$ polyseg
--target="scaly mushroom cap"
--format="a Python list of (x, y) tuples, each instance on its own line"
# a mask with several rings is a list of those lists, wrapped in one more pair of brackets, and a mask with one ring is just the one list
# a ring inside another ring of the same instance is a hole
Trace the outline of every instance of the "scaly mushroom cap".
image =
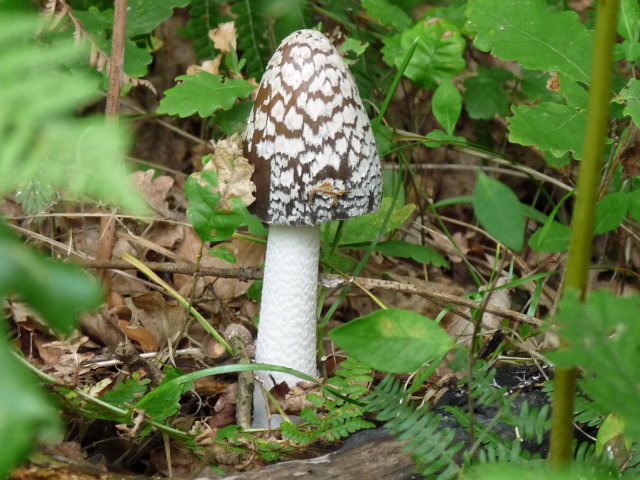
[(370, 123), (354, 81), (343, 60), (331, 43), (322, 33), (312, 30), (299, 30), (285, 38), (270, 60), (260, 84), (254, 106), (249, 117), (245, 140), (245, 155), (256, 168), (253, 177), (257, 190), (256, 201), (252, 206), (253, 211), (264, 223), (280, 225), (310, 225), (357, 216), (377, 210), (381, 201), (381, 181), (380, 164)]

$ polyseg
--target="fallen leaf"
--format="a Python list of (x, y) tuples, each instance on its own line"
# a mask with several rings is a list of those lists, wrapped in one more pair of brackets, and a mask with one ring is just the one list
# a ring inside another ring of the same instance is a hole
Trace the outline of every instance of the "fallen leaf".
[(159, 213), (166, 217), (170, 217), (169, 205), (166, 199), (168, 193), (174, 182), (173, 178), (163, 175), (153, 178), (156, 172), (152, 169), (144, 171), (137, 171), (132, 174), (132, 178), (137, 189), (144, 197), (151, 207)]
[(218, 24), (218, 27), (209, 32), (209, 38), (214, 42), (214, 47), (224, 54), (237, 49), (236, 34), (236, 29), (233, 21), (229, 22)]
[(131, 323), (127, 328), (131, 328), (135, 325), (140, 326), (147, 330), (155, 339), (159, 345), (165, 345), (168, 341), (173, 342), (177, 336), (183, 329), (187, 318), (183, 307), (176, 303), (171, 303), (166, 301), (161, 293), (157, 292), (149, 292), (144, 294), (126, 299), (125, 302), (131, 310)]

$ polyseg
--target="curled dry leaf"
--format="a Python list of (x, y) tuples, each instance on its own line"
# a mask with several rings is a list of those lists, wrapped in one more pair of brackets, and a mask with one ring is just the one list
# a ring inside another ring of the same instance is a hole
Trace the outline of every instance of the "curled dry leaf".
[(202, 71), (205, 71), (211, 74), (216, 75), (220, 73), (220, 66), (222, 58), (222, 55), (218, 55), (212, 60), (207, 60), (203, 62), (201, 66), (199, 65), (191, 65), (187, 68), (186, 75), (195, 75)]
[(236, 30), (234, 22), (229, 22), (217, 24), (219, 26), (209, 32), (209, 36), (214, 43), (214, 47), (224, 54), (237, 49), (236, 34)]
[(169, 205), (166, 199), (168, 193), (174, 182), (173, 178), (163, 175), (154, 178), (155, 171), (151, 169), (146, 171), (137, 171), (132, 174), (133, 180), (137, 188), (142, 194), (152, 208), (164, 216), (170, 217)]
[[(218, 191), (221, 195), (219, 208), (226, 210), (232, 210), (231, 198), (239, 198), (247, 206), (254, 202), (255, 184), (250, 180), (255, 169), (242, 154), (242, 140), (237, 133), (230, 137), (219, 141), (215, 145), (215, 152), (210, 161), (205, 165), (203, 170), (215, 170), (218, 177)], [(194, 174), (199, 181), (199, 174)]]
[[(149, 293), (126, 299), (127, 306), (130, 308), (132, 317), (130, 328), (137, 324), (143, 327), (154, 337), (159, 345), (164, 345), (169, 341), (173, 341), (182, 330), (186, 320), (184, 309), (180, 305), (167, 302), (161, 294), (157, 292), (149, 292)], [(131, 332), (124, 332), (129, 336)]]

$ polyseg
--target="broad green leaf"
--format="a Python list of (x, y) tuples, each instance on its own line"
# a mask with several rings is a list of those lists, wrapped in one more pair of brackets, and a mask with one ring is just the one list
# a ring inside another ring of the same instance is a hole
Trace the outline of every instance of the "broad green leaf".
[(425, 135), (426, 140), (422, 143), (427, 146), (434, 148), (453, 143), (453, 144), (466, 145), (467, 141), (464, 137), (452, 135), (450, 135), (445, 132), (437, 129), (430, 132)]
[(503, 116), (508, 112), (509, 106), (509, 98), (503, 87), (503, 83), (513, 78), (513, 75), (507, 70), (498, 67), (489, 69), (485, 67), (479, 66), (476, 76), (468, 78), (464, 82), (465, 91), (463, 95), (465, 107), (469, 115), (473, 119), (491, 119), (495, 115)]
[(0, 393), (0, 438), (5, 439), (0, 456), (0, 478), (9, 478), (10, 470), (19, 464), (30, 452), (33, 447), (40, 442), (47, 441), (60, 440), (62, 431), (57, 409), (46, 400), (44, 393), (37, 388), (36, 380), (29, 371), (10, 354), (11, 347), (5, 339), (4, 332), (0, 340), (0, 377), (3, 383)]
[(126, 27), (126, 31), (127, 37), (150, 33), (155, 27), (159, 25), (171, 16), (174, 8), (187, 6), (191, 0), (163, 0), (159, 2), (156, 0), (129, 0)]
[(250, 100), (245, 102), (237, 103), (227, 110), (219, 110), (215, 112), (212, 120), (212, 124), (217, 127), (225, 133), (226, 137), (231, 137), (234, 133), (244, 131), (253, 104)]
[(534, 70), (524, 69), (519, 77), (519, 86), (521, 91), (527, 98), (531, 104), (545, 102), (558, 103), (562, 103), (562, 96), (558, 93), (549, 89), (548, 87), (548, 83), (551, 78), (552, 74), (547, 72), (542, 72)]
[(15, 294), (44, 316), (53, 328), (65, 334), (71, 333), (75, 327), (77, 318), (80, 313), (98, 307), (102, 301), (103, 293), (99, 283), (85, 271), (73, 265), (54, 261), (41, 255), (14, 236), (4, 224), (0, 223), (0, 299), (10, 294)]
[(631, 217), (636, 221), (640, 221), (640, 190), (636, 190), (629, 193), (628, 196), (628, 210)]
[(245, 98), (254, 90), (255, 86), (245, 80), (227, 79), (223, 80), (221, 76), (202, 71), (195, 75), (184, 75), (176, 78), (182, 82), (165, 92), (165, 96), (161, 101), (156, 113), (161, 113), (186, 117), (196, 113), (201, 117), (208, 117), (219, 108), (226, 110), (230, 109), (238, 98)]
[(384, 61), (391, 66), (399, 68), (416, 37), (420, 38), (419, 43), (405, 71), (404, 75), (422, 87), (429, 89), (434, 89), (441, 83), (449, 80), (463, 69), (466, 64), (463, 54), (465, 49), (465, 40), (457, 27), (445, 20), (439, 19), (433, 21), (418, 23), (411, 28), (397, 35), (387, 37), (382, 41), (386, 44), (382, 49)]
[(616, 44), (617, 57), (623, 58), (629, 62), (635, 62), (640, 56), (640, 47), (639, 43), (640, 37), (640, 6), (637, 0), (621, 0), (618, 18), (618, 24), (617, 31), (624, 40), (621, 44)]
[(625, 102), (625, 107), (622, 113), (631, 117), (636, 127), (640, 127), (640, 80), (633, 78), (631, 78), (625, 87), (620, 92), (617, 98)]
[(473, 197), (474, 210), (477, 218), (487, 231), (491, 235), (511, 249), (519, 251), (523, 248), (525, 226), (523, 209), (516, 195), (509, 187), (479, 171), (476, 186)]
[(413, 22), (410, 16), (405, 13), (402, 9), (386, 0), (363, 0), (362, 5), (365, 9), (370, 17), (378, 19), (382, 25), (386, 26), (398, 31), (403, 31), (411, 27)]
[(420, 263), (448, 268), (448, 263), (439, 253), (432, 249), (422, 245), (413, 244), (404, 241), (391, 240), (378, 243), (375, 250), (389, 256), (400, 258), (410, 258)]
[(626, 425), (624, 420), (614, 413), (611, 413), (603, 422), (598, 430), (596, 441), (595, 452), (597, 456), (602, 455), (606, 447), (608, 450), (607, 455), (611, 457), (618, 453), (622, 453), (625, 459), (632, 444), (624, 434)]
[(586, 111), (569, 106), (552, 103), (542, 103), (535, 106), (522, 105), (512, 107), (514, 116), (510, 118), (509, 132), (509, 140), (514, 143), (518, 143), (526, 146), (533, 145), (540, 149), (550, 151), (554, 156), (559, 157), (570, 150), (578, 160), (582, 157), (583, 142), (586, 125)]
[(614, 412), (626, 422), (625, 434), (633, 441), (640, 440), (640, 386), (637, 369), (640, 364), (640, 323), (637, 318), (640, 307), (640, 297), (634, 295), (627, 297), (619, 297), (607, 290), (600, 290), (590, 293), (586, 302), (581, 302), (578, 290), (569, 290), (565, 295), (560, 304), (558, 316), (559, 333), (566, 341), (566, 348), (547, 354), (551, 361), (559, 367), (569, 367), (578, 366), (585, 371), (581, 381), (581, 389), (594, 401), (592, 405), (605, 415)]
[(494, 55), (506, 60), (514, 60), (526, 68), (538, 70), (563, 72), (582, 82), (589, 82), (593, 38), (593, 34), (583, 25), (574, 11), (553, 12), (545, 0), (469, 0), (467, 12), (469, 19), (466, 28), (477, 33), (473, 43), (478, 49), (490, 52)]
[(356, 58), (361, 56), (368, 47), (369, 43), (359, 40), (355, 38), (347, 37), (346, 39), (339, 48), (339, 53), (346, 59), (351, 52)]
[(237, 259), (231, 250), (227, 248), (220, 246), (210, 249), (209, 252), (210, 254), (227, 262), (233, 264), (237, 264)]
[(412, 311), (397, 309), (388, 309), (378, 311), (351, 321), (330, 331), (329, 337), (351, 357), (378, 370), (395, 373), (408, 373), (416, 370), (426, 363), (440, 358), (454, 347), (454, 343), (445, 330), (432, 320)]
[(219, 209), (221, 194), (217, 192), (218, 178), (215, 170), (203, 170), (196, 176), (190, 176), (185, 183), (185, 193), (189, 201), (189, 206), (187, 210), (187, 216), (194, 229), (203, 242), (212, 241), (216, 242), (228, 240), (239, 226), (247, 225), (252, 233), (259, 234), (264, 234), (264, 229), (257, 218), (251, 215), (239, 198), (231, 198), (233, 208), (229, 211)]
[(626, 217), (629, 202), (628, 195), (621, 192), (616, 192), (608, 195), (601, 199), (596, 206), (594, 233), (597, 235), (611, 231), (619, 227)]
[(531, 248), (537, 252), (554, 253), (566, 251), (570, 240), (571, 230), (569, 226), (553, 221), (550, 224), (540, 228), (530, 237), (528, 243)]
[(153, 420), (158, 422), (162, 422), (179, 411), (180, 405), (179, 401), (182, 394), (186, 391), (192, 388), (191, 382), (180, 382), (174, 381), (182, 375), (178, 369), (169, 369), (165, 371), (166, 376), (156, 388), (144, 396), (135, 404), (135, 408), (142, 410)]
[[(342, 245), (349, 244), (354, 244), (371, 241), (379, 232), (382, 226), (388, 211), (392, 204), (392, 199), (388, 198), (384, 198), (380, 209), (376, 212), (345, 220), (343, 232), (340, 242)], [(396, 207), (393, 211), (383, 234), (393, 230), (402, 225), (409, 217), (415, 208), (414, 204), (408, 204), (401, 207)], [(332, 222), (332, 228), (336, 228), (337, 222)]]
[(434, 116), (440, 124), (449, 135), (453, 135), (454, 129), (460, 115), (462, 106), (462, 97), (459, 91), (452, 82), (443, 82), (436, 88), (432, 101), (432, 108)]

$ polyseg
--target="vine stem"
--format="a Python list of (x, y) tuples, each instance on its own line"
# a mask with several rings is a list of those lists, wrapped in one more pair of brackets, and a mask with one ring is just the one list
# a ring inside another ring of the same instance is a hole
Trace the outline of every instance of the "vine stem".
[[(612, 81), (613, 59), (619, 0), (600, 0), (597, 4), (597, 11), (588, 107), (588, 114), (584, 145), (584, 154), (581, 164), (576, 191), (576, 199), (572, 221), (572, 231), (563, 291), (579, 289), (583, 302), (587, 297), (588, 272), (591, 256), (595, 212), (605, 141), (608, 131), (608, 123)], [(577, 369), (557, 369), (555, 377), (549, 462), (553, 468), (567, 467), (572, 461), (573, 415), (577, 378)]]

